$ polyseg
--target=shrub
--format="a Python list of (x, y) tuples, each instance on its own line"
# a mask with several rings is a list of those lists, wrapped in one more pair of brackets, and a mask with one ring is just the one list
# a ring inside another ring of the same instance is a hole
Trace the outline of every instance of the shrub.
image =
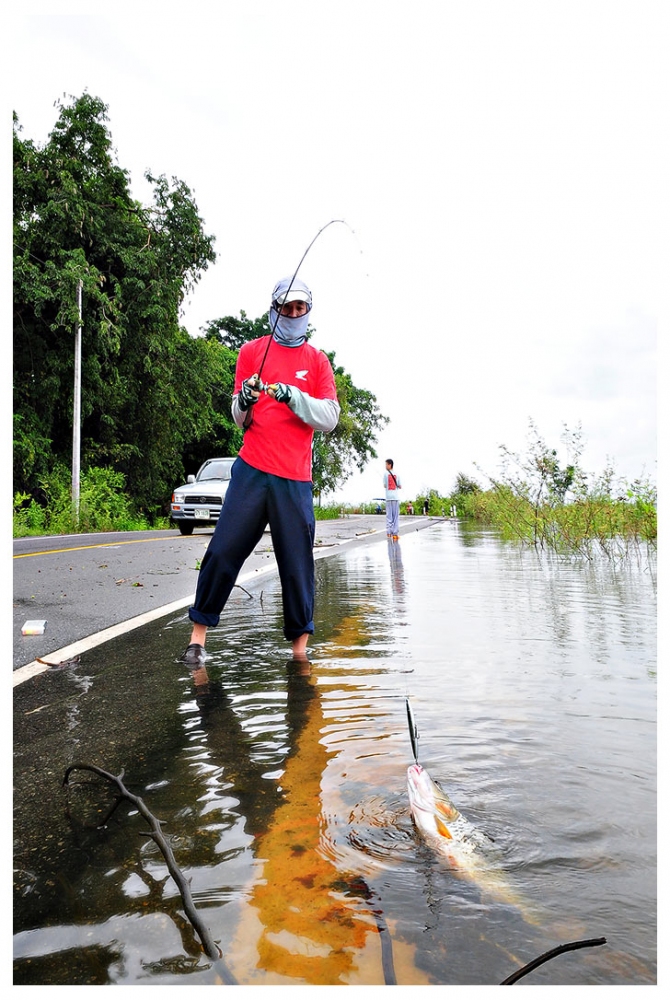
[(350, 512), (350, 509), (341, 505), (330, 504), (325, 506), (315, 506), (314, 511), (316, 520), (327, 520), (340, 518)]
[[(82, 472), (80, 483), (79, 518), (73, 508), (71, 485), (71, 473), (63, 466), (58, 466), (40, 479), (40, 494), (37, 498), (23, 493), (15, 494), (13, 508), (13, 528), (14, 538), (38, 534), (60, 534), (85, 532), (143, 530), (151, 527), (146, 517), (134, 511), (131, 500), (125, 492), (125, 478), (123, 474), (110, 469), (94, 467)], [(163, 518), (164, 527), (168, 522)]]

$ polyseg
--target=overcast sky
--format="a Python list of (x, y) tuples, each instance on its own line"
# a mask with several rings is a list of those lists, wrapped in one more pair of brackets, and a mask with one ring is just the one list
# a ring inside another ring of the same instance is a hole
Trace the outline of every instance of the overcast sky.
[(656, 481), (656, 347), (668, 261), (667, 53), (668, 5), (656, 2), (497, 0), (338, 1), (226, 0), (188, 5), (173, 16), (164, 5), (118, 2), (97, 17), (83, 4), (25, 3), (7, 20), (5, 86), (26, 136), (44, 143), (57, 118), (56, 99), (88, 91), (109, 105), (109, 124), (119, 164), (130, 172), (133, 195), (148, 201), (144, 170), (176, 176), (190, 186), (218, 255), (186, 306), (182, 321), (193, 336), (210, 320), (230, 314), (262, 315), (276, 279), (293, 272), (310, 241), (332, 219), (346, 220), (326, 228), (307, 255), (299, 275), (313, 288), (315, 345), (332, 351), (357, 384), (372, 391), (390, 422), (378, 441), (379, 459), (342, 486), (335, 499), (357, 501), (381, 495), (383, 459), (393, 457), (408, 499), (427, 487), (448, 493), (459, 471), (484, 481), (476, 466), (494, 474), (499, 470), (499, 444), (523, 451), (531, 417), (548, 443), (559, 448), (563, 425), (584, 428), (586, 470), (599, 474), (609, 461), (629, 480), (644, 472)]

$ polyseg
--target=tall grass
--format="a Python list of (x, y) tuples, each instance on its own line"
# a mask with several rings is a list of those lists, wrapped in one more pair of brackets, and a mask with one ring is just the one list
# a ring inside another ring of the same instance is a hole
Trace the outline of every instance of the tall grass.
[(548, 448), (531, 420), (531, 438), (529, 452), (518, 456), (502, 446), (503, 459), (501, 475), (489, 478), (490, 488), (484, 491), (473, 481), (459, 475), (461, 489), (451, 497), (460, 516), (495, 526), (505, 538), (559, 553), (577, 553), (590, 558), (598, 550), (610, 556), (624, 556), (641, 546), (655, 547), (657, 542), (657, 496), (655, 487), (648, 478), (639, 478), (629, 484), (616, 476), (613, 466), (608, 466), (597, 478), (590, 477), (579, 464), (583, 445), (580, 428), (573, 432), (565, 428), (564, 439), (568, 447), (567, 463), (562, 467), (555, 450)]
[(640, 544), (655, 546), (657, 539), (657, 514), (655, 504), (649, 501), (646, 487), (640, 494), (633, 491), (625, 499), (585, 495), (560, 504), (538, 503), (516, 492), (506, 484), (496, 484), (492, 489), (456, 498), (459, 516), (472, 519), (498, 528), (504, 538), (560, 553), (579, 553), (590, 558), (598, 548), (609, 555), (625, 555), (632, 548)]
[(348, 514), (349, 510), (344, 507), (340, 504), (333, 504), (323, 505), (319, 504), (314, 506), (315, 520), (328, 520), (337, 519)]

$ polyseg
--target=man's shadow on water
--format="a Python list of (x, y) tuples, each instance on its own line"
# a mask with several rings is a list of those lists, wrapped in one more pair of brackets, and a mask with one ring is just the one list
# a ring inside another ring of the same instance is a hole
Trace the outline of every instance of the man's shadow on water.
[[(202, 727), (207, 737), (207, 744), (216, 762), (222, 766), (226, 779), (232, 783), (235, 796), (239, 799), (239, 811), (245, 817), (248, 832), (257, 837), (266, 830), (274, 812), (284, 796), (275, 779), (267, 776), (267, 761), (253, 759), (254, 739), (244, 728), (234, 708), (234, 701), (220, 680), (210, 677), (204, 665), (190, 670)], [(288, 746), (285, 761), (294, 754), (297, 740), (308, 719), (310, 705), (317, 696), (309, 661), (290, 660), (286, 663), (287, 685), (286, 720)]]
[(405, 580), (401, 549), (399, 540), (389, 538), (387, 547), (391, 572), (392, 589), (394, 594), (398, 596), (403, 595), (405, 591)]
[(360, 875), (340, 870), (323, 849), (322, 778), (330, 756), (322, 737), (327, 723), (310, 661), (291, 660), (286, 664), (287, 684), (286, 719), (288, 749), (284, 758), (280, 786), (275, 779), (266, 777), (267, 762), (252, 759), (253, 741), (243, 728), (233, 709), (232, 700), (219, 681), (210, 680), (204, 665), (190, 672), (209, 750), (231, 782), (249, 833), (254, 835), (253, 853), (262, 861), (262, 871), (256, 876), (248, 904), (243, 909), (231, 950), (236, 978), (246, 984), (289, 979), (316, 985), (346, 983), (369, 943), (377, 955), (381, 943), (378, 983), (395, 984), (390, 938), (372, 891)]

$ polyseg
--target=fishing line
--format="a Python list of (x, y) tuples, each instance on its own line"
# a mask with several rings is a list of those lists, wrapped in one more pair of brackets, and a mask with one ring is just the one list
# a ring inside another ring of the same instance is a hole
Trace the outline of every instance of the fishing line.
[[(286, 301), (302, 265), (307, 255), (316, 241), (323, 232), (333, 224), (344, 224), (355, 237), (355, 232), (344, 219), (333, 219), (320, 228), (307, 247), (302, 256), (293, 274), (288, 288), (284, 296), (284, 301)], [(277, 314), (271, 333), (258, 373), (259, 379), (265, 363), (270, 346), (273, 340), (280, 313), (278, 309)]]

